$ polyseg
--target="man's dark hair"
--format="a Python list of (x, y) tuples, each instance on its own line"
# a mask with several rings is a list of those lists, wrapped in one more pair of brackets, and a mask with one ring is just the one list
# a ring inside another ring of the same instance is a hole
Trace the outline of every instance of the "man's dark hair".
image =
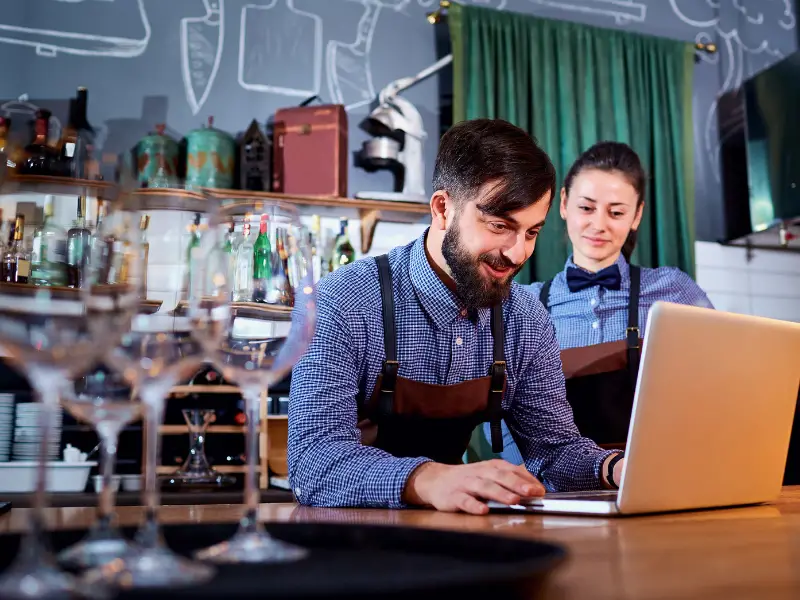
[(555, 194), (556, 176), (555, 169), (549, 157), (538, 145), (535, 139), (522, 129), (504, 120), (483, 118), (458, 122), (441, 137), (433, 175), (433, 189), (447, 191), (459, 204), (472, 199), (482, 186), (490, 182), (496, 182), (489, 194), (477, 207), (483, 212), (495, 216), (501, 216), (529, 206), (537, 202), (549, 191), (550, 205)]

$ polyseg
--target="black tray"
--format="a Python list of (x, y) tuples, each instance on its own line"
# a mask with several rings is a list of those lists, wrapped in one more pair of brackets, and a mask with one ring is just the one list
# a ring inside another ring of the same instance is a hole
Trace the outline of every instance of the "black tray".
[[(565, 549), (552, 544), (509, 537), (394, 526), (291, 522), (267, 524), (267, 529), (274, 537), (298, 544), (311, 550), (307, 558), (298, 562), (273, 565), (221, 565), (213, 581), (201, 586), (169, 589), (169, 596), (196, 599), (205, 598), (326, 598), (441, 598), (444, 592), (454, 592), (462, 598), (538, 598), (547, 576), (566, 556)], [(172, 550), (188, 555), (194, 550), (228, 539), (235, 531), (236, 525), (165, 525), (164, 536)], [(20, 535), (0, 535), (0, 572), (8, 566), (16, 553)], [(70, 530), (49, 533), (51, 546), (56, 551), (80, 540), (86, 531)], [(122, 591), (118, 598), (156, 598), (156, 590)], [(123, 533), (131, 537), (133, 530), (123, 529)]]

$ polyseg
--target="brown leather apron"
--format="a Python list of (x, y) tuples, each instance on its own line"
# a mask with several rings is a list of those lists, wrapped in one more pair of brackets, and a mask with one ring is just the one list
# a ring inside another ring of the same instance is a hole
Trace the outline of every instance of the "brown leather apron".
[[(638, 323), (638, 314), (640, 290), (640, 267), (630, 265), (631, 284), (628, 307), (628, 321), (624, 340), (562, 350), (561, 357), (566, 383), (567, 398), (573, 410), (575, 424), (583, 436), (591, 439), (604, 448), (625, 448), (631, 415), (640, 358), (641, 346)], [(540, 299), (549, 312), (549, 293), (552, 280), (545, 282), (540, 293)]]
[(460, 464), (474, 428), (485, 421), (490, 421), (493, 452), (502, 452), (503, 445), (501, 426), (502, 412), (502, 399), (506, 383), (502, 305), (498, 304), (491, 309), (491, 329), (493, 337), (493, 362), (486, 376), (452, 385), (428, 384), (411, 380), (398, 375), (397, 344), (391, 271), (387, 256), (383, 255), (375, 258), (378, 266), (382, 301), (385, 359), (369, 401), (365, 402), (363, 396), (359, 404), (359, 424), (363, 444), (378, 447), (397, 457), (426, 457), (445, 464)]

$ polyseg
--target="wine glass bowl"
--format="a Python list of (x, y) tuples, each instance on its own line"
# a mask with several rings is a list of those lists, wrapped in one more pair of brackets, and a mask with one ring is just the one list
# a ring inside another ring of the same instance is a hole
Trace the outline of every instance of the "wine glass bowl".
[(208, 361), (229, 381), (237, 384), (245, 401), (247, 464), (245, 483), (246, 513), (235, 536), (226, 542), (199, 551), (196, 556), (204, 560), (223, 563), (260, 563), (296, 560), (306, 555), (305, 550), (270, 538), (257, 519), (257, 507), (260, 499), (256, 478), (260, 407), (269, 387), (283, 379), (306, 350), (314, 331), (316, 317), (309, 237), (295, 207), (276, 200), (232, 199), (222, 201), (202, 236), (195, 260), (199, 276), (185, 308), (192, 325), (192, 333), (203, 347)]

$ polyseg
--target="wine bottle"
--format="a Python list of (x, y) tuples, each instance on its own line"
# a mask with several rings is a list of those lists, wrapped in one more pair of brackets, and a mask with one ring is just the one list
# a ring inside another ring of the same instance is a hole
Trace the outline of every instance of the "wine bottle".
[(17, 283), (27, 283), (30, 275), (30, 256), (27, 252), (23, 243), (24, 229), (24, 215), (17, 215), (16, 219), (12, 228), (8, 247), (4, 255), (3, 264), (4, 277), (3, 278), (6, 282)]
[(259, 234), (254, 245), (254, 262), (253, 281), (254, 293), (253, 300), (256, 302), (267, 302), (267, 295), (272, 278), (272, 254), (271, 245), (268, 232), (268, 215), (264, 214), (261, 217)]
[(335, 244), (332, 262), (334, 270), (353, 262), (356, 258), (355, 251), (349, 239), (348, 230), (348, 220), (344, 217), (340, 219), (340, 232)]
[(91, 232), (86, 226), (85, 218), (86, 212), (86, 196), (82, 195), (78, 197), (77, 218), (74, 225), (67, 233), (67, 286), (72, 287), (82, 287), (85, 273), (85, 268), (90, 256), (92, 240)]

